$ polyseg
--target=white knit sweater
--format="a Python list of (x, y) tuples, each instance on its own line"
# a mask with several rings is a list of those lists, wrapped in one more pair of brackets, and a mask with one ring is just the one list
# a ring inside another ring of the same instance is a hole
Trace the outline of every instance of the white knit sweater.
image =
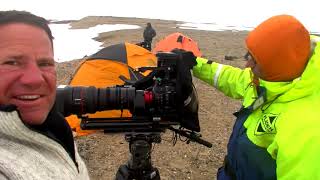
[(0, 179), (6, 179), (19, 180), (23, 179), (38, 180), (77, 180), (90, 179), (85, 165), (78, 153), (76, 149), (75, 154), (78, 169), (75, 164), (64, 148), (59, 143), (37, 132), (33, 131), (24, 125), (20, 119), (16, 111), (10, 112), (4, 112), (0, 111)]

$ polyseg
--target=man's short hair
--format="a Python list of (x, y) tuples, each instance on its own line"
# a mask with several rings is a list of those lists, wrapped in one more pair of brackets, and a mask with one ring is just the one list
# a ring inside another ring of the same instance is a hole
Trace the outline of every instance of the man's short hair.
[(50, 22), (44, 18), (33, 14), (29, 12), (25, 11), (10, 10), (8, 11), (0, 11), (0, 25), (3, 25), (13, 23), (23, 23), (41, 28), (42, 29), (46, 32), (52, 44), (53, 44), (53, 39), (52, 33), (49, 27), (49, 24)]

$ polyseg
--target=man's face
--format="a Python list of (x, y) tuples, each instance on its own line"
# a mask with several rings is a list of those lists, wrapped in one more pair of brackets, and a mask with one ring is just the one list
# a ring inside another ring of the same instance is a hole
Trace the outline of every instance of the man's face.
[(259, 78), (264, 79), (265, 77), (265, 75), (263, 73), (259, 64), (258, 65), (255, 59), (254, 59), (250, 53), (247, 53), (245, 56), (245, 58), (247, 61), (245, 66), (249, 68), (251, 68), (252, 71), (255, 76), (255, 78)]
[(17, 106), (23, 121), (28, 124), (40, 124), (44, 122), (55, 101), (56, 87), (56, 75), (54, 61), (52, 44), (48, 36), (45, 31), (37, 27), (20, 23), (10, 23), (12, 24), (0, 25), (0, 104), (13, 104)]

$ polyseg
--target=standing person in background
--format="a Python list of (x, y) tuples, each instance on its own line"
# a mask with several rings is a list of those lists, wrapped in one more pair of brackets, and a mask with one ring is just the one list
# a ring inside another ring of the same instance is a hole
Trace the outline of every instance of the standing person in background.
[(56, 93), (56, 74), (53, 47), (53, 37), (49, 26), (49, 22), (43, 18), (24, 11), (0, 11), (0, 123), (0, 179), (28, 179), (37, 180), (50, 179), (55, 180), (60, 179), (73, 180), (89, 179), (89, 177), (86, 166), (80, 157), (75, 146), (71, 130), (63, 116), (53, 109)]
[(276, 15), (263, 22), (247, 35), (246, 42), (248, 52), (246, 56), (247, 64), (244, 70), (226, 65), (220, 64), (201, 58), (197, 58), (197, 64), (193, 69), (193, 74), (221, 91), (229, 97), (243, 100), (242, 108), (234, 114), (236, 119), (227, 149), (227, 154), (223, 166), (218, 171), (217, 180), (239, 179), (243, 180), (286, 179), (320, 179), (320, 156), (319, 152), (320, 146), (320, 113), (319, 109), (320, 103), (320, 43), (318, 37), (310, 36), (306, 28), (295, 17), (288, 15)]
[(147, 23), (147, 25), (145, 29), (144, 30), (143, 35), (144, 41), (143, 45), (144, 43), (144, 48), (150, 51), (151, 51), (152, 41), (152, 39), (156, 36), (156, 32), (151, 25), (151, 23)]

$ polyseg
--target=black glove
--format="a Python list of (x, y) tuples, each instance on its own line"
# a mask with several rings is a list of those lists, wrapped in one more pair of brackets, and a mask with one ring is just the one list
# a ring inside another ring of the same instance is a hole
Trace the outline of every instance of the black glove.
[(179, 59), (181, 59), (183, 64), (184, 67), (185, 65), (185, 68), (189, 69), (189, 70), (193, 68), (197, 63), (196, 59), (197, 57), (193, 54), (194, 53), (190, 51), (186, 51), (182, 49), (174, 49), (170, 52), (176, 53), (175, 54), (179, 55)]

